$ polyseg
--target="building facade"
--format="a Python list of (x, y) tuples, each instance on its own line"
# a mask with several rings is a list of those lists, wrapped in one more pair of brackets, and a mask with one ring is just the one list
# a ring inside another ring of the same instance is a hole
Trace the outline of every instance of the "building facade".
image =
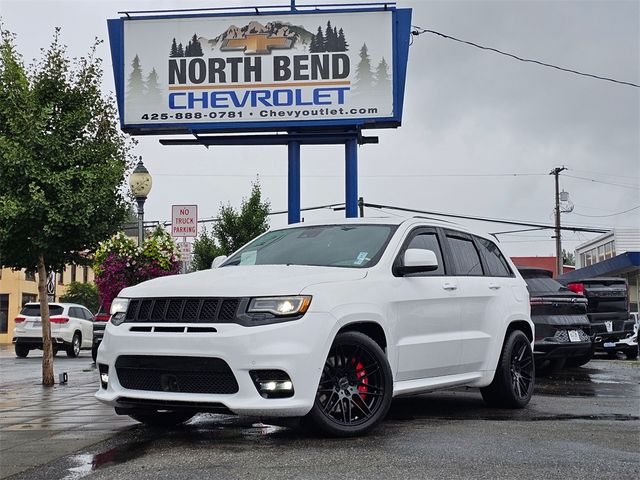
[[(19, 313), (25, 303), (39, 301), (37, 279), (35, 273), (22, 270), (12, 270), (8, 268), (0, 268), (0, 344), (12, 343), (14, 320)], [(70, 282), (74, 281), (83, 283), (94, 282), (94, 273), (91, 267), (72, 265), (68, 265), (62, 273), (57, 273), (53, 284), (48, 286), (50, 291), (55, 287), (53, 298), (57, 301), (65, 294)]]
[(629, 286), (630, 307), (632, 312), (637, 312), (639, 308), (640, 286), (640, 228), (619, 228), (601, 235), (578, 246), (575, 251), (576, 265), (577, 269), (573, 272), (567, 273), (561, 276), (562, 281), (577, 281), (581, 279), (597, 277), (616, 277), (625, 278)]

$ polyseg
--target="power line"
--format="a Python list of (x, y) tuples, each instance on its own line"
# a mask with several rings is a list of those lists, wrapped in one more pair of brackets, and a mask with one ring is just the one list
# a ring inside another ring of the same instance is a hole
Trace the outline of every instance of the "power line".
[[(546, 176), (546, 174), (540, 173), (506, 173), (502, 174), (391, 174), (369, 175), (360, 175), (359, 178), (415, 178), (438, 177), (513, 177), (536, 176)], [(181, 174), (159, 173), (154, 173), (154, 176), (187, 177), (245, 177), (255, 175), (253, 174)], [(343, 175), (303, 175), (302, 178), (343, 178)], [(260, 174), (260, 178), (282, 178), (287, 177), (287, 174)]]
[[(536, 227), (542, 229), (555, 229), (555, 226), (529, 222), (491, 218), (454, 214), (449, 214), (438, 212), (427, 211), (402, 207), (387, 205), (368, 203), (364, 203), (364, 206), (381, 209), (389, 209), (411, 213), (463, 219), (487, 222), (529, 227)], [(588, 227), (574, 226), (562, 226), (560, 230), (573, 231), (579, 231), (593, 233), (605, 233), (609, 230)]]
[(576, 179), (587, 181), (594, 183), (606, 184), (607, 185), (617, 186), (622, 188), (626, 188), (634, 190), (640, 190), (640, 187), (627, 184), (623, 184), (604, 181), (602, 180), (598, 180), (585, 177), (578, 176), (566, 174), (562, 175), (564, 177)]
[(432, 30), (424, 29), (421, 27), (411, 26), (415, 29), (411, 33), (412, 37), (425, 33), (429, 33), (448, 39), (475, 47), (481, 49), (490, 51), (524, 62), (528, 62), (547, 67), (574, 74), (629, 86), (640, 88), (640, 85), (630, 82), (622, 81), (607, 77), (587, 73), (531, 59), (524, 58), (514, 54), (506, 52), (490, 47), (483, 46), (469, 41), (463, 40)]
[(640, 205), (634, 207), (624, 211), (610, 214), (606, 215), (589, 215), (581, 214), (574, 212), (570, 212), (575, 215), (583, 217), (596, 218), (602, 218), (620, 215), (623, 214), (636, 210), (640, 208)]
[(632, 179), (640, 181), (640, 177), (636, 176), (628, 175), (618, 175), (602, 172), (590, 171), (574, 169), (575, 168), (567, 168), (568, 170), (580, 173), (584, 173), (593, 175), (602, 176), (615, 177), (617, 178)]

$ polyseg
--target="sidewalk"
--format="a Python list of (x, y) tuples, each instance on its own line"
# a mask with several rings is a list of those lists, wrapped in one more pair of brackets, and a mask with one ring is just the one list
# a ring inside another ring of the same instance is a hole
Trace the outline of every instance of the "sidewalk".
[(88, 352), (83, 352), (79, 358), (72, 359), (60, 354), (54, 359), (54, 369), (57, 383), (59, 373), (66, 371), (68, 375), (68, 383), (63, 385), (57, 384), (53, 387), (42, 387), (41, 382), (41, 352), (33, 350), (25, 360), (15, 357), (12, 347), (2, 345), (0, 349), (0, 478), (5, 478), (33, 467), (43, 465), (55, 459), (104, 440), (137, 423), (128, 417), (116, 415), (112, 408), (99, 403), (94, 396), (98, 386), (98, 374)]

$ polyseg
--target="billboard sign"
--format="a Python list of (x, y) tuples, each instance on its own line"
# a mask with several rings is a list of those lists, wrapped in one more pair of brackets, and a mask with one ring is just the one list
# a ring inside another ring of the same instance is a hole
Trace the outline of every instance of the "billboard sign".
[(197, 237), (197, 205), (172, 205), (172, 222), (171, 235), (174, 237)]
[(109, 20), (109, 30), (122, 129), (133, 133), (267, 130), (276, 127), (315, 125), (398, 126), (401, 118), (410, 24), (410, 10), (390, 8), (352, 11), (292, 12), (255, 14), (134, 17)]

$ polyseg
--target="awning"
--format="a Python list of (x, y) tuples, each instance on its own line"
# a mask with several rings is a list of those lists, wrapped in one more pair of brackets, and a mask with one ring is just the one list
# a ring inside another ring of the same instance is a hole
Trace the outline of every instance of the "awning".
[(589, 278), (619, 276), (627, 273), (640, 271), (640, 252), (627, 252), (601, 262), (566, 273), (558, 277), (558, 280), (564, 283), (571, 281), (577, 281)]

